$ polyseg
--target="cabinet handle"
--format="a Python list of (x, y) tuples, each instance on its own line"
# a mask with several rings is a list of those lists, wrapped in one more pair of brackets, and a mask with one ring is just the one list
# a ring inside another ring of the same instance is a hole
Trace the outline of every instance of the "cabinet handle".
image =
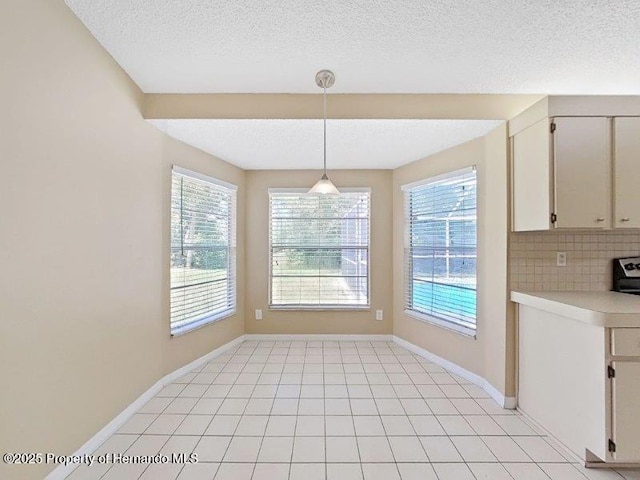
[(605, 218), (604, 217), (600, 217), (595, 220), (598, 222), (604, 222), (605, 220)]
[(623, 218), (619, 221), (624, 222), (629, 222), (630, 220), (630, 218), (626, 217), (624, 218)]

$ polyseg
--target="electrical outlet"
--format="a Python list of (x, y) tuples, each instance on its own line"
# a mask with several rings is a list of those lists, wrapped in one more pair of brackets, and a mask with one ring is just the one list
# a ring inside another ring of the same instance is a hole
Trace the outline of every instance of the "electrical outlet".
[(255, 319), (258, 320), (262, 320), (262, 310), (260, 309), (256, 309), (255, 312)]
[(559, 267), (566, 267), (567, 263), (567, 257), (566, 252), (557, 252), (557, 260), (556, 265)]
[(376, 320), (380, 321), (383, 320), (383, 310), (376, 310)]

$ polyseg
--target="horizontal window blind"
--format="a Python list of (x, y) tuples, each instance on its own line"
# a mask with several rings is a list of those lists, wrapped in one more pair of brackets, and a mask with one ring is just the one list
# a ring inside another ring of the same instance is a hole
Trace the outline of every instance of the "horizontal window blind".
[(327, 195), (279, 191), (270, 193), (270, 256), (271, 264), (270, 287), (270, 306), (278, 308), (356, 308), (369, 306), (369, 282), (368, 275), (370, 192), (366, 191), (342, 192), (338, 195)]
[(468, 168), (430, 179), (416, 185), (404, 188), (406, 221), (405, 244), (405, 271), (407, 276), (405, 284), (405, 309), (437, 318), (475, 331), (476, 323), (476, 269), (477, 247), (477, 180), (475, 168)]
[(236, 188), (198, 174), (174, 167), (172, 178), (171, 219), (170, 316), (172, 335), (233, 313), (236, 305), (235, 246)]

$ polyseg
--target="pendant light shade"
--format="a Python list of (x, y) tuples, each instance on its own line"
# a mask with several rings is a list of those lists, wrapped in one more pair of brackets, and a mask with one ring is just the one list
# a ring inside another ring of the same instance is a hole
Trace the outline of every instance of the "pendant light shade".
[(322, 70), (316, 74), (316, 84), (323, 89), (323, 170), (323, 174), (321, 178), (309, 191), (309, 193), (316, 194), (339, 194), (339, 191), (327, 176), (326, 159), (326, 89), (331, 87), (335, 81), (335, 75), (330, 70)]
[(325, 173), (321, 178), (309, 191), (309, 193), (318, 194), (339, 194), (339, 191), (331, 181)]

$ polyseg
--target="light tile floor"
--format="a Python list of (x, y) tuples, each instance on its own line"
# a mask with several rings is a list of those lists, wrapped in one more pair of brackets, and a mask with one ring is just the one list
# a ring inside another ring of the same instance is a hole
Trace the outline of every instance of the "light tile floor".
[(128, 455), (197, 454), (199, 463), (127, 464), (81, 466), (70, 475), (69, 479), (140, 480), (487, 480), (598, 480), (615, 479), (640, 480), (640, 471), (616, 472), (581, 468), (573, 458), (514, 411), (501, 409), (482, 389), (391, 342), (303, 341), (247, 341), (166, 387), (100, 447), (96, 453), (124, 453)]

